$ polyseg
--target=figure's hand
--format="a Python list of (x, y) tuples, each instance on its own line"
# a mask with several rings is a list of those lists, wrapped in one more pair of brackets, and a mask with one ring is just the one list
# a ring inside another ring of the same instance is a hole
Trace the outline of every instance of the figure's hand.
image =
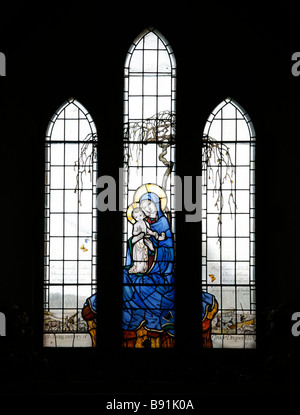
[(160, 236), (160, 240), (165, 240), (166, 234), (165, 236), (165, 232), (162, 232)]
[(159, 236), (158, 232), (155, 231), (154, 234), (155, 239), (158, 239)]

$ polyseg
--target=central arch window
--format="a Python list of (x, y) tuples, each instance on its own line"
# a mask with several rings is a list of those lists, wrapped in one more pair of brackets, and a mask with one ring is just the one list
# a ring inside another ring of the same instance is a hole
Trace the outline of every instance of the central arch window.
[(133, 43), (128, 52), (125, 64), (124, 107), (124, 135), (123, 146), (124, 150), (123, 239), (123, 314), (122, 322), (123, 334), (123, 347), (150, 348), (170, 348), (174, 346), (175, 332), (175, 291), (174, 287), (175, 269), (175, 219), (174, 196), (175, 148), (175, 114), (176, 66), (175, 59), (171, 46), (157, 30), (147, 29)]

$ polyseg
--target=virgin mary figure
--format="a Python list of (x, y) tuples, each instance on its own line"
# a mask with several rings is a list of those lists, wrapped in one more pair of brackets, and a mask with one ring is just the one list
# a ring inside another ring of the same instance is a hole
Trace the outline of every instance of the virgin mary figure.
[[(132, 236), (128, 241), (126, 261), (123, 271), (123, 310), (122, 315), (123, 347), (173, 347), (175, 335), (175, 290), (174, 285), (175, 281), (174, 268), (174, 243), (169, 221), (164, 211), (167, 204), (167, 198), (161, 187), (153, 184), (142, 185), (134, 194), (134, 205), (141, 208), (152, 232), (149, 236), (151, 242), (148, 246), (147, 260), (149, 265), (141, 272), (132, 272), (133, 258)], [(202, 292), (202, 300), (199, 295), (199, 307), (202, 302), (202, 329), (203, 347), (208, 348), (212, 347), (211, 334), (211, 322), (218, 310), (218, 303), (212, 294)], [(93, 294), (84, 304), (83, 317), (87, 322), (93, 339), (93, 345), (96, 346), (97, 294)], [(130, 216), (127, 209), (127, 216), (130, 221)]]
[[(175, 333), (174, 328), (175, 313), (174, 300), (175, 295), (174, 284), (174, 243), (169, 221), (163, 211), (166, 205), (166, 196), (163, 190), (157, 185), (145, 185), (140, 187), (135, 194), (135, 203), (138, 203), (145, 215), (148, 223), (153, 234), (149, 237), (152, 243), (154, 250), (148, 252), (148, 270), (144, 273), (129, 273), (133, 260), (132, 256), (131, 239), (129, 239), (126, 259), (126, 263), (123, 270), (123, 335), (125, 339), (136, 339), (138, 330), (142, 328), (146, 331), (148, 337), (174, 337)], [(163, 235), (163, 237), (155, 237), (154, 234), (159, 236)]]

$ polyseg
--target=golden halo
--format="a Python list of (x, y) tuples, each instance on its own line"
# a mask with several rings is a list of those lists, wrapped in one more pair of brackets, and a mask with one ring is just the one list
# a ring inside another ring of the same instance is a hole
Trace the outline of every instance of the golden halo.
[(126, 214), (127, 214), (127, 217), (128, 221), (132, 223), (133, 225), (135, 222), (135, 220), (132, 215), (132, 212), (134, 208), (139, 207), (139, 203), (132, 203), (132, 204), (128, 206)]
[(161, 210), (164, 211), (167, 205), (167, 196), (164, 190), (159, 186), (155, 184), (147, 183), (149, 184), (144, 184), (139, 187), (136, 191), (133, 198), (134, 203), (139, 203), (140, 198), (145, 194), (148, 193), (154, 193), (159, 197), (161, 204)]

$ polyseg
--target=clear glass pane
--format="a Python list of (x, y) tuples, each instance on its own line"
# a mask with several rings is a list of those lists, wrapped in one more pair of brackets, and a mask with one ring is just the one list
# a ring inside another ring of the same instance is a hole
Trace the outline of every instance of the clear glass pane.
[(91, 190), (83, 190), (80, 194), (80, 200), (78, 204), (80, 214), (81, 213), (87, 213), (92, 212), (93, 204), (93, 195)]
[(213, 138), (217, 140), (221, 138), (222, 125), (220, 120), (214, 120), (210, 126), (209, 130), (208, 131), (208, 135)]
[(237, 120), (237, 139), (243, 141), (250, 141), (250, 137), (248, 125), (244, 120)]
[(222, 260), (235, 260), (235, 239), (233, 238), (228, 238), (222, 237), (221, 247), (222, 255)]
[(65, 120), (65, 132), (64, 139), (68, 141), (78, 141), (78, 120)]
[(64, 134), (64, 127), (65, 125), (64, 120), (56, 120), (56, 121), (53, 126), (50, 138), (53, 141), (63, 141), (65, 137)]
[(79, 261), (78, 264), (78, 282), (81, 283), (90, 283), (91, 281), (91, 268), (92, 266), (90, 261)]
[(64, 254), (64, 259), (67, 260), (76, 260), (78, 256), (78, 239), (75, 237), (69, 237), (65, 239)]
[(65, 145), (65, 164), (67, 165), (74, 166), (77, 161), (78, 161), (79, 153), (79, 148), (78, 144), (68, 143), (66, 144)]
[(133, 120), (136, 119), (141, 119), (143, 114), (142, 112), (143, 108), (142, 103), (143, 102), (142, 97), (129, 97), (129, 118)]
[(150, 167), (156, 164), (157, 160), (157, 147), (155, 143), (150, 143), (146, 145), (145, 144), (142, 148), (143, 154), (143, 166), (150, 166)]
[(171, 107), (172, 103), (169, 97), (160, 97), (158, 101), (157, 108), (158, 113), (165, 111), (171, 112)]
[(222, 110), (222, 115), (223, 119), (235, 119), (236, 117), (236, 108), (230, 103), (229, 103), (223, 107)]
[(167, 50), (160, 50), (158, 53), (158, 71), (161, 72), (170, 72), (171, 70), (171, 65), (170, 58)]
[(236, 265), (236, 280), (237, 284), (248, 284), (249, 282), (249, 262), (237, 262)]
[(130, 63), (130, 67), (129, 67), (131, 72), (142, 72), (143, 70), (143, 52), (139, 50), (135, 50), (131, 58)]
[(69, 213), (64, 215), (65, 227), (65, 236), (75, 236), (77, 235), (78, 227), (78, 218), (77, 214), (69, 214)]
[(250, 287), (237, 287), (237, 307), (240, 309), (245, 310), (249, 310), (250, 308)]
[(144, 48), (147, 49), (157, 49), (158, 39), (158, 38), (153, 32), (149, 32), (144, 38)]
[(80, 214), (79, 217), (79, 226), (78, 230), (79, 236), (81, 236), (90, 237), (92, 234), (92, 218), (90, 214)]
[(63, 214), (52, 214), (50, 217), (50, 234), (53, 236), (63, 236)]
[(62, 212), (63, 210), (63, 206), (64, 194), (63, 190), (51, 190), (50, 195), (50, 211), (53, 212)]
[(223, 309), (234, 309), (236, 304), (235, 301), (235, 287), (227, 286), (229, 287), (225, 286), (222, 289), (222, 305)]
[(222, 123), (222, 140), (225, 141), (235, 141), (236, 139), (236, 121), (234, 120), (223, 120)]
[(222, 224), (221, 229), (221, 233), (222, 237), (230, 237), (235, 236), (236, 228), (236, 223), (234, 219), (236, 218), (230, 214), (222, 214), (221, 218)]
[(75, 285), (65, 285), (64, 288), (64, 308), (73, 308), (77, 307), (77, 286)]
[(63, 258), (63, 238), (59, 237), (50, 237), (50, 259), (57, 260), (62, 260)]
[(231, 285), (235, 283), (235, 262), (227, 262), (223, 261), (222, 264), (222, 284), (226, 284)]
[(136, 168), (130, 168), (129, 171), (129, 183), (130, 187), (132, 190), (136, 189), (142, 185), (143, 181), (142, 172), (143, 172), (141, 168), (140, 169)]
[(53, 286), (49, 286), (49, 306), (55, 308), (61, 308), (62, 306), (62, 286), (59, 286), (55, 285)]
[(250, 225), (249, 219), (249, 215), (245, 214), (237, 214), (236, 217), (236, 235), (239, 236), (245, 236), (245, 237), (249, 236), (250, 231), (249, 228), (249, 223)]
[(249, 189), (249, 184), (250, 176), (249, 167), (236, 167), (236, 188), (239, 189)]
[(78, 118), (79, 114), (79, 110), (77, 106), (73, 103), (70, 103), (70, 104), (66, 106), (65, 111), (65, 118), (76, 119)]
[(50, 284), (55, 284), (64, 282), (63, 281), (63, 261), (51, 261), (50, 264)]
[[(157, 77), (156, 75), (154, 76), (145, 76), (142, 78), (144, 83), (144, 95), (156, 95), (157, 85)], [(134, 93), (133, 92), (130, 86), (130, 93)], [(140, 96), (142, 93), (142, 89), (140, 92)]]
[(158, 95), (171, 95), (171, 80), (169, 76), (160, 76), (156, 79), (158, 79)]
[(236, 259), (239, 260), (249, 260), (250, 254), (250, 247), (249, 238), (237, 238), (236, 241)]
[(156, 97), (144, 97), (143, 102), (143, 117), (145, 118), (149, 118), (155, 115), (157, 111), (157, 101)]
[(70, 166), (71, 167), (65, 167), (64, 172), (64, 176), (65, 174), (64, 180), (65, 188), (68, 189), (74, 189), (75, 191), (77, 180), (77, 175), (78, 169)]
[(78, 210), (79, 203), (78, 200), (78, 192), (75, 192), (75, 190), (67, 190), (64, 192), (65, 206), (65, 211), (71, 213), (76, 213)]
[(207, 260), (220, 260), (220, 247), (218, 238), (208, 238), (207, 241)]
[(63, 189), (64, 187), (64, 168), (62, 167), (51, 167), (50, 174), (50, 185), (51, 189)]
[[(129, 85), (131, 95), (142, 95), (143, 91), (143, 78), (140, 76), (133, 76), (131, 77), (130, 78), (130, 87)], [(145, 87), (145, 95), (146, 93), (146, 85)]]
[(80, 119), (79, 124), (78, 139), (81, 141), (87, 140), (93, 132), (91, 129), (91, 126), (87, 119)]
[[(208, 214), (207, 217), (207, 233), (211, 236), (217, 237), (219, 234), (221, 229), (219, 224), (220, 222), (220, 215), (216, 214)], [(223, 228), (222, 230), (222, 235), (223, 233)]]
[(64, 283), (68, 284), (77, 282), (77, 261), (64, 261)]
[(236, 164), (239, 165), (249, 165), (250, 155), (250, 151), (249, 144), (243, 144), (239, 143), (237, 144), (236, 145)]
[(157, 51), (147, 50), (145, 50), (144, 53), (144, 72), (157, 72)]
[(63, 165), (64, 163), (64, 144), (52, 144), (50, 148), (50, 159), (51, 165)]

